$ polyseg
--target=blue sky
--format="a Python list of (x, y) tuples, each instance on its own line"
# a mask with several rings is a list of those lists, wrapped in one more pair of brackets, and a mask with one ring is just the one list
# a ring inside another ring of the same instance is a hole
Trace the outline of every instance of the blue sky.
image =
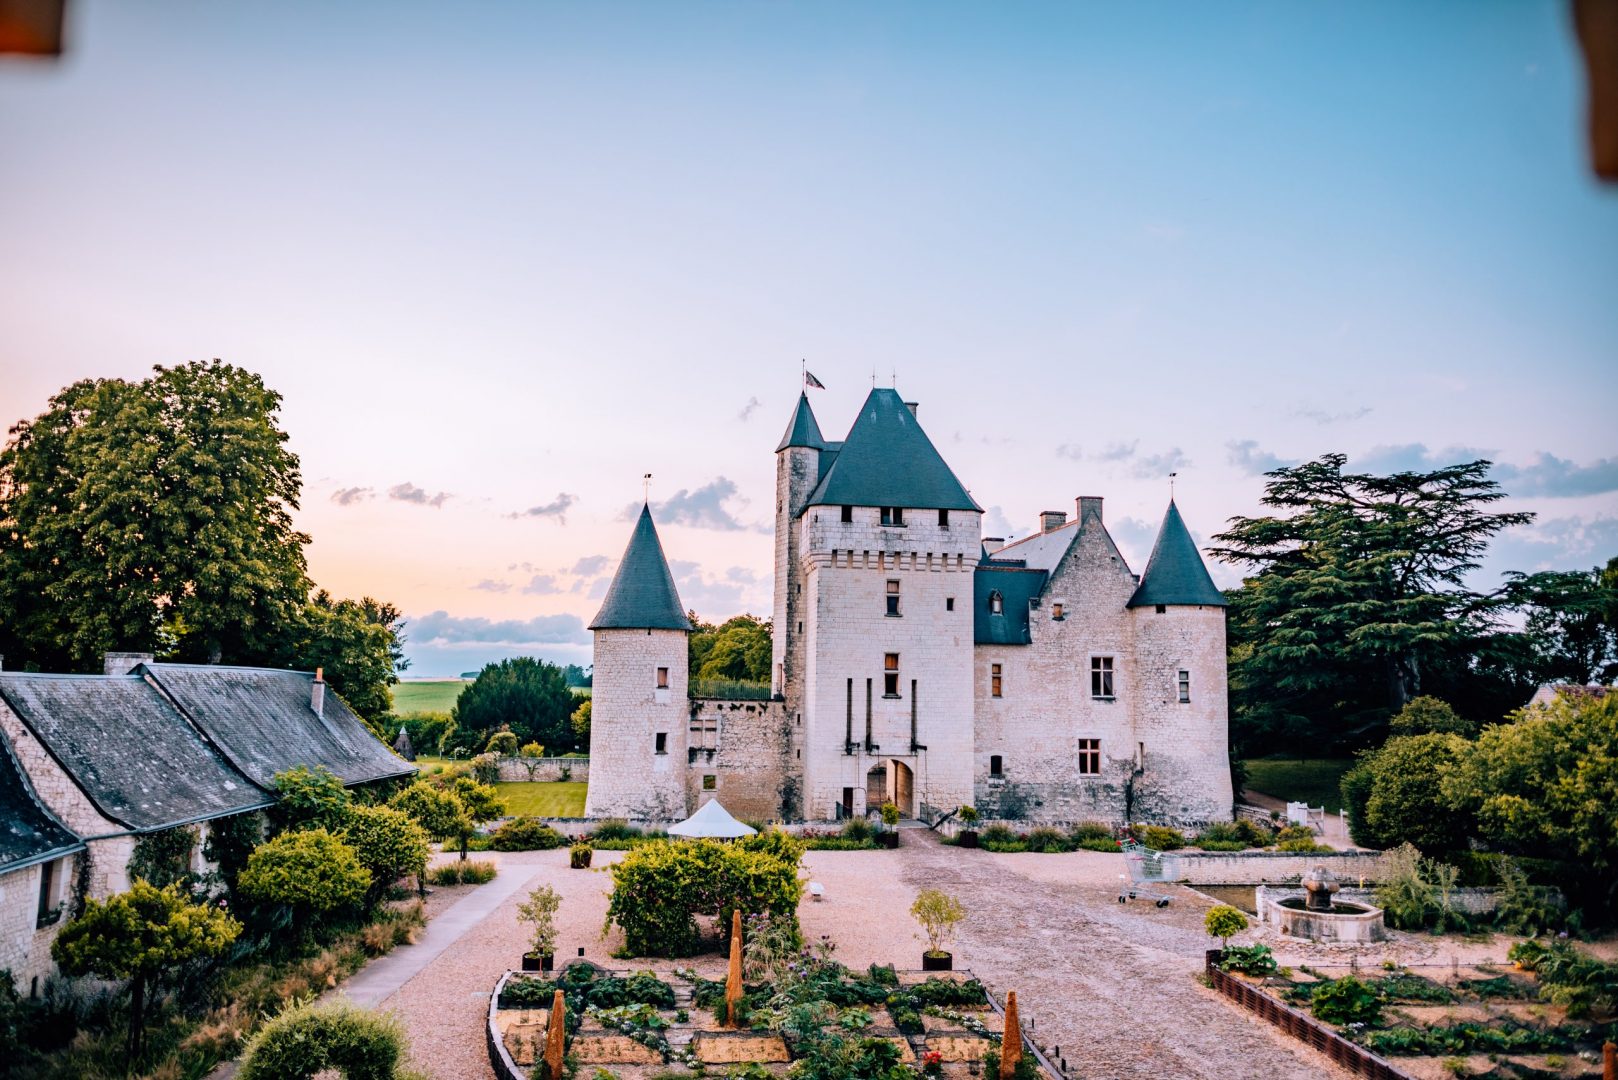
[(1487, 570), (1589, 565), (1618, 553), (1618, 440), (1612, 420), (1618, 337), (1618, 190), (1597, 188), (1581, 146), (1582, 91), (1564, 5), (1507, 3), (1203, 4), (217, 4), (195, 3), (76, 3), (62, 64), (0, 61), (0, 417), (29, 417), (65, 382), (217, 355), (256, 370), (286, 396), (283, 421), (303, 462), (312, 573), (334, 592), (389, 597), (411, 613), (414, 674), (454, 673), (512, 652), (588, 661), (587, 622), (629, 530), (622, 516), (649, 470), (684, 598), (706, 616), (768, 610), (772, 452), (796, 394), (800, 357), (829, 387), (814, 400), (827, 434), (840, 436), (875, 374), (922, 402), (921, 421), (1001, 531), (1028, 532), (1038, 511), (1097, 493), (1137, 571), (1163, 509), (1170, 470), (1189, 524), (1202, 536), (1257, 506), (1262, 468), (1338, 450), (1380, 469), (1492, 456), (1513, 501), (1541, 519), (1500, 542)]

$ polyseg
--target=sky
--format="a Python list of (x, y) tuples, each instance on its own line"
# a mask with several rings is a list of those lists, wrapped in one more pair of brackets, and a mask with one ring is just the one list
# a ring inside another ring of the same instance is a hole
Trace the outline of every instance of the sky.
[(1583, 87), (1566, 5), (1493, 2), (1138, 4), (998, 3), (247, 3), (75, 0), (61, 63), (0, 59), (0, 420), (31, 418), (68, 382), (217, 357), (260, 373), (284, 398), (280, 421), (302, 463), (311, 576), (339, 596), (377, 595), (404, 608), (412, 676), (456, 675), (508, 654), (589, 663), (588, 631), (650, 474), (652, 501), (683, 600), (705, 618), (770, 612), (774, 454), (807, 366), (827, 387), (810, 393), (826, 436), (840, 439), (874, 380), (920, 402), (922, 424), (987, 514), (985, 532), (1024, 535), (1079, 494), (1105, 496), (1107, 521), (1134, 570), (1142, 569), (1170, 490), (1199, 539), (1259, 507), (1265, 469), (1341, 451), (1355, 468), (1390, 471), (1490, 457), (1509, 503), (1539, 516), (1497, 542), (1477, 581), (1497, 585), (1502, 571), (1592, 566), (1618, 553), (1618, 189), (1596, 184), (1582, 143)]

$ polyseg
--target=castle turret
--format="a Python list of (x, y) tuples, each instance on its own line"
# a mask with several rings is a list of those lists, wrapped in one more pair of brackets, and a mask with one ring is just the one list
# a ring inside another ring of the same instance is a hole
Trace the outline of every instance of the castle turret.
[(1135, 671), (1136, 725), (1140, 774), (1135, 796), (1134, 817), (1190, 823), (1230, 819), (1233, 801), (1228, 758), (1225, 598), (1214, 584), (1175, 503), (1171, 500), (1142, 578), (1128, 605), (1135, 623), (1136, 660)]
[(775, 527), (774, 592), (771, 678), (774, 693), (786, 699), (790, 712), (800, 710), (803, 654), (803, 636), (797, 625), (802, 621), (802, 582), (798, 530), (792, 526), (820, 479), (820, 457), (827, 447), (805, 393), (801, 392), (792, 417), (777, 450)]
[(677, 820), (687, 815), (684, 779), (688, 714), (688, 636), (692, 628), (679, 597), (648, 506), (643, 507), (601, 609), (589, 625), (595, 636), (590, 750), (592, 774), (586, 800), (586, 815)]

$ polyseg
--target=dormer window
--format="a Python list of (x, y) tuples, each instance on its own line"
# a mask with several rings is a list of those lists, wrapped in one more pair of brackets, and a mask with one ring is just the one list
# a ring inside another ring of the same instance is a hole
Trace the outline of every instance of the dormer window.
[(988, 600), (989, 610), (990, 615), (999, 615), (1003, 613), (1003, 601), (1002, 594), (998, 590), (990, 592)]
[(904, 526), (904, 511), (902, 507), (880, 507), (880, 523), (884, 526)]

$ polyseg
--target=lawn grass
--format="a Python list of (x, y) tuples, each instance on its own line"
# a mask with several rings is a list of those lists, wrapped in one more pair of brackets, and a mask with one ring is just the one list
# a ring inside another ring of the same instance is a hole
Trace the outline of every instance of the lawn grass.
[(495, 785), (511, 816), (564, 817), (583, 817), (587, 784), (583, 782), (503, 782)]
[(469, 683), (457, 679), (439, 680), (402, 681), (392, 687), (393, 708), (395, 713), (424, 712), (449, 712), (454, 705), (460, 693)]
[(1327, 812), (1336, 813), (1341, 809), (1340, 781), (1344, 773), (1354, 765), (1353, 759), (1302, 759), (1278, 758), (1248, 759), (1245, 764), (1248, 771), (1247, 788), (1285, 801), (1306, 802), (1313, 807), (1324, 806)]

